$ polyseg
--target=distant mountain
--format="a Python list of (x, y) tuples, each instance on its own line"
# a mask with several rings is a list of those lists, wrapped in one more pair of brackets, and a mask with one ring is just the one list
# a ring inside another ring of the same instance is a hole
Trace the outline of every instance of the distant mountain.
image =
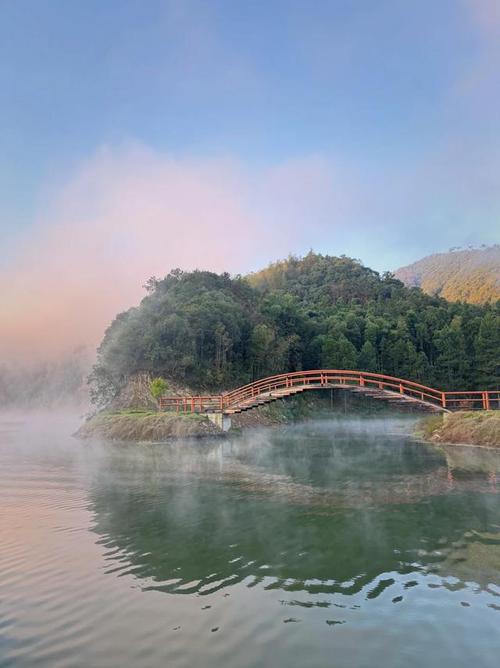
[(449, 301), (460, 301), (476, 304), (496, 301), (500, 299), (500, 245), (466, 250), (454, 250), (444, 253), (433, 254), (418, 261), (395, 271), (395, 276), (409, 287), (419, 287), (429, 295), (438, 295)]

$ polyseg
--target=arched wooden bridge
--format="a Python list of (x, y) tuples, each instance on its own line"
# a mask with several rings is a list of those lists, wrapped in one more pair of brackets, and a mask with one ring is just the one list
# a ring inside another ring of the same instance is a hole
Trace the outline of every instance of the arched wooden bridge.
[(179, 412), (208, 413), (218, 413), (228, 416), (255, 408), (264, 404), (309, 390), (326, 389), (340, 389), (363, 394), (378, 400), (384, 400), (390, 403), (418, 407), (424, 410), (438, 411), (469, 410), (485, 410), (500, 409), (500, 390), (445, 392), (411, 381), (382, 374), (360, 371), (322, 369), (281, 374), (265, 378), (220, 395), (192, 396), (162, 396), (159, 401), (161, 409)]

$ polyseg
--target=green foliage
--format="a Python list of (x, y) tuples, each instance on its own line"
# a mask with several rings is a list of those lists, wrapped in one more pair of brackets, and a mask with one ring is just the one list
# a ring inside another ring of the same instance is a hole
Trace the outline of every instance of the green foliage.
[(147, 294), (139, 306), (117, 316), (106, 332), (98, 352), (98, 362), (93, 373), (94, 394), (100, 402), (112, 396), (130, 373), (145, 371), (189, 386), (195, 390), (220, 391), (269, 375), (289, 371), (319, 368), (360, 369), (400, 376), (443, 389), (495, 389), (499, 387), (500, 331), (500, 302), (486, 306), (477, 306), (460, 303), (451, 304), (439, 298), (426, 295), (418, 288), (407, 288), (390, 274), (380, 275), (349, 258), (324, 256), (310, 253), (303, 260), (292, 257), (245, 278), (199, 271), (185, 273), (177, 269), (163, 279), (151, 279), (147, 284)]
[(358, 358), (358, 364), (360, 369), (372, 372), (376, 372), (378, 367), (377, 366), (376, 350), (374, 345), (372, 344), (370, 340), (366, 340), (363, 344), (360, 351)]
[(322, 348), (322, 368), (339, 369), (357, 369), (357, 359), (358, 355), (355, 346), (348, 340), (344, 334), (339, 333), (335, 336), (329, 336), (325, 338)]
[(168, 387), (168, 382), (159, 376), (151, 381), (150, 388), (152, 396), (157, 400), (164, 394)]
[(499, 388), (500, 366), (500, 358), (498, 342), (500, 334), (500, 314), (489, 312), (482, 318), (475, 341), (476, 373), (478, 381), (483, 387)]

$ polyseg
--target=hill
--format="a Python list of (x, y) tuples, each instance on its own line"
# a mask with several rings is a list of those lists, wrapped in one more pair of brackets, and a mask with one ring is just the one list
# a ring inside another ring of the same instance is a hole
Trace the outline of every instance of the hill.
[(201, 271), (187, 272), (176, 270), (161, 280), (151, 279), (147, 284), (148, 293), (139, 306), (117, 316), (106, 332), (98, 352), (98, 362), (92, 374), (94, 400), (101, 404), (112, 399), (129, 376), (142, 371), (164, 376), (172, 382), (202, 391), (224, 390), (255, 379), (280, 372), (315, 368), (360, 369), (403, 377), (446, 389), (498, 388), (500, 349), (500, 304), (485, 306), (449, 303), (442, 299), (426, 295), (419, 288), (408, 288), (390, 274), (381, 275), (350, 258), (325, 256), (310, 253), (304, 258), (291, 257), (247, 277)]
[(412, 264), (397, 270), (394, 275), (409, 287), (416, 286), (420, 288), (429, 295), (438, 295), (450, 301), (462, 301), (474, 304), (493, 302), (500, 299), (500, 244), (485, 248), (453, 251), (430, 255)]

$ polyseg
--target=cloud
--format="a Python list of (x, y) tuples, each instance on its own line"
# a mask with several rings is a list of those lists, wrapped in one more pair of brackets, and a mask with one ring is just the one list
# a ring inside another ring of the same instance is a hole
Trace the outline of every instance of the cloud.
[(171, 156), (138, 144), (100, 148), (55, 190), (27, 237), (0, 270), (0, 362), (21, 359), (27, 361), (54, 358), (79, 345), (96, 346), (115, 314), (138, 303), (144, 293), (142, 286), (151, 275), (162, 276), (175, 267), (244, 273), (290, 253), (305, 253), (309, 249), (358, 257), (378, 270), (393, 269), (435, 251), (470, 243), (499, 243), (500, 205), (498, 201), (500, 161), (494, 147), (480, 154), (481, 160), (472, 160), (462, 135), (453, 129), (431, 152), (423, 152), (412, 160), (362, 164), (315, 154), (269, 166), (250, 166), (230, 157), (204, 158)]
[(500, 5), (497, 0), (464, 0), (465, 7), (475, 22), (485, 38), (489, 41), (496, 41), (500, 36)]
[(327, 166), (314, 161), (299, 161), (271, 170), (251, 171), (229, 158), (205, 159), (180, 159), (158, 153), (140, 145), (130, 145), (120, 148), (102, 148), (84, 164), (53, 197), (48, 209), (0, 275), (2, 312), (0, 343), (3, 358), (40, 359), (60, 354), (69, 347), (84, 344), (95, 346), (115, 313), (137, 303), (144, 294), (141, 286), (152, 275), (162, 276), (175, 267), (237, 272), (246, 271), (297, 248), (293, 238), (298, 236), (298, 217), (291, 210), (286, 217), (272, 217), (264, 200), (273, 200), (277, 191), (282, 201), (291, 197), (298, 211), (304, 211), (304, 202), (324, 198), (330, 182)]
[(494, 133), (491, 139), (495, 140), (498, 147), (498, 106), (500, 98), (500, 4), (497, 0), (463, 0), (473, 39), (471, 57), (452, 88), (449, 102), (451, 107), (462, 122), (466, 134), (479, 134)]

